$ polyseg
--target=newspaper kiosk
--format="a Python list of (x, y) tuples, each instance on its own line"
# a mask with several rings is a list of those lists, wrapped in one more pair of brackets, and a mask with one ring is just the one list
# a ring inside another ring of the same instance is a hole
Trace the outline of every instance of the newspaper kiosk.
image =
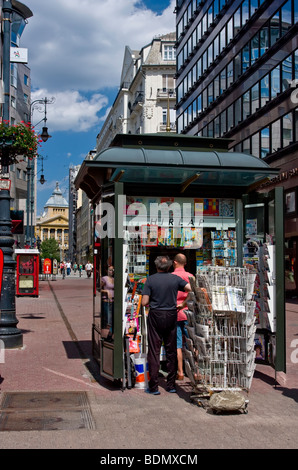
[(39, 293), (39, 251), (36, 249), (17, 249), (15, 250), (17, 265), (16, 288), (16, 296), (29, 296), (38, 297)]
[[(93, 160), (84, 160), (74, 184), (85, 191), (93, 205), (94, 225), (94, 303), (92, 333), (93, 353), (100, 365), (101, 375), (112, 380), (122, 380), (123, 386), (132, 386), (136, 380), (133, 359), (139, 354), (146, 354), (146, 317), (140, 306), (142, 286), (148, 275), (154, 273), (154, 258), (160, 254), (167, 254), (171, 257), (182, 250), (188, 258), (187, 270), (195, 274), (207, 266), (243, 267), (244, 262), (249, 264), (248, 254), (257, 255), (249, 251), (249, 240), (261, 247), (268, 239), (274, 248), (274, 292), (271, 309), (272, 322), (268, 321), (268, 303), (262, 302), (258, 316), (267, 353), (263, 358), (264, 363), (270, 363), (276, 370), (285, 372), (285, 352), (283, 266), (283, 203), (283, 188), (276, 188), (273, 192), (266, 194), (257, 193), (256, 189), (261, 183), (277, 174), (278, 170), (271, 168), (262, 160), (250, 155), (228, 151), (229, 140), (167, 134), (157, 135), (117, 135), (109, 148), (98, 153)], [(269, 353), (274, 342), (274, 357)]]

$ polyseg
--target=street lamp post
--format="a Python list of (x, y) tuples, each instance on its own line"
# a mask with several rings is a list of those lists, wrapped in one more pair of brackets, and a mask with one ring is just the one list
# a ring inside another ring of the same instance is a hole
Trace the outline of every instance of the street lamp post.
[[(32, 241), (34, 237), (33, 229), (34, 197), (34, 164), (33, 160), (28, 160), (27, 171), (27, 190), (26, 211), (27, 215), (26, 226), (26, 244), (32, 247)], [(50, 99), (46, 98), (34, 100), (30, 105), (30, 118), (32, 123), (32, 118), (34, 106), (39, 105), (44, 105), (44, 117), (42, 120), (44, 123), (40, 137), (44, 143), (51, 137), (48, 133), (48, 129), (46, 125), (47, 119), (47, 105), (54, 103), (54, 96)]]
[[(16, 317), (15, 296), (15, 262), (13, 258), (13, 251), (14, 239), (11, 231), (12, 225), (10, 214), (10, 200), (9, 159), (9, 148), (13, 142), (4, 139), (0, 142), (1, 152), (1, 178), (5, 183), (4, 188), (0, 190), (0, 246), (1, 260), (0, 273), (1, 277), (0, 304), (0, 339), (7, 349), (19, 348), (23, 346), (23, 335), (20, 329), (17, 328), (18, 321)], [(3, 120), (9, 121), (10, 72), (10, 53), (12, 2), (4, 0), (3, 5), (3, 72), (4, 92), (5, 96), (3, 108)]]

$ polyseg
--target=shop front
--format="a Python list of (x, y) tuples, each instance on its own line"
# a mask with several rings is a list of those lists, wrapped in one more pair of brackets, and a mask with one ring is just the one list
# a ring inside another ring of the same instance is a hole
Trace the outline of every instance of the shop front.
[(146, 353), (146, 315), (141, 306), (142, 287), (148, 275), (155, 273), (154, 261), (157, 255), (167, 254), (172, 258), (181, 251), (186, 255), (188, 262), (186, 269), (196, 275), (211, 267), (228, 273), (243, 267), (257, 272), (257, 282), (254, 288), (255, 306), (256, 344), (262, 343), (262, 352), (257, 359), (271, 365), (278, 371), (285, 371), (284, 291), (283, 280), (279, 275), (283, 270), (283, 227), (279, 222), (283, 216), (283, 197), (282, 188), (276, 188), (272, 193), (258, 194), (255, 190), (261, 182), (277, 174), (279, 170), (273, 170), (261, 160), (250, 155), (228, 152), (228, 140), (172, 135), (118, 135), (109, 148), (97, 154), (93, 160), (85, 160), (75, 181), (76, 187), (84, 190), (93, 204), (94, 226), (94, 291), (92, 337), (94, 357), (98, 360), (102, 376), (114, 380), (121, 380), (124, 386), (132, 386), (135, 380), (133, 358)]

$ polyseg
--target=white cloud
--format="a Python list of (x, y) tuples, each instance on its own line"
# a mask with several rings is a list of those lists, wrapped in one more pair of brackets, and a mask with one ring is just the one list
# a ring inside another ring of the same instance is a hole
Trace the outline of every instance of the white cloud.
[(140, 48), (149, 43), (154, 36), (167, 33), (175, 30), (175, 16), (173, 12), (176, 1), (171, 0), (171, 5), (160, 15), (155, 14), (140, 2), (131, 0), (52, 0), (48, 2), (42, 2), (38, 0), (26, 0), (26, 4), (32, 11), (34, 16), (30, 18), (22, 36), (22, 47), (29, 47), (29, 65), (32, 71), (32, 82), (34, 88), (44, 87), (51, 92), (67, 90), (95, 91), (105, 87), (118, 86), (120, 78), (124, 49), (127, 44), (133, 49)]
[[(108, 91), (119, 86), (125, 45), (135, 49), (141, 48), (151, 42), (154, 36), (164, 34), (175, 30), (175, 16), (173, 12), (177, 0), (172, 0), (170, 5), (160, 16), (145, 7), (142, 1), (132, 0), (54, 0), (48, 1), (26, 0), (25, 4), (32, 10), (34, 16), (29, 19), (21, 39), (21, 47), (27, 47), (29, 51), (29, 66), (31, 70), (32, 100), (55, 96), (55, 103), (47, 107), (47, 115), (51, 132), (62, 131), (84, 132), (101, 125), (108, 113)], [(36, 110), (32, 118), (33, 124), (39, 120)]]
[[(54, 104), (47, 104), (47, 118), (50, 123), (51, 132), (71, 130), (77, 132), (84, 132), (97, 125), (101, 122), (98, 113), (107, 106), (108, 98), (98, 93), (94, 93), (89, 99), (83, 96), (77, 91), (65, 91), (54, 91), (53, 95), (55, 99)], [(40, 89), (32, 93), (31, 98), (32, 102), (35, 100), (42, 100), (46, 97), (50, 99), (52, 98), (50, 92), (44, 89)], [(34, 111), (32, 120), (33, 125), (39, 121), (38, 111)]]

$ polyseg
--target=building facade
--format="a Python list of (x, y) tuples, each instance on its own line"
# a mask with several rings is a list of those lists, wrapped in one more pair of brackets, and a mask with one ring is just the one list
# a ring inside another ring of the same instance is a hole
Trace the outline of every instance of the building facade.
[(297, 207), (298, 161), (297, 151), (298, 123), (298, 94), (296, 88), (298, 81), (298, 0), (292, 0), (236, 0), (232, 1), (224, 0), (178, 0), (176, 10), (177, 42), (177, 129), (178, 133), (231, 139), (229, 146), (230, 150), (244, 152), (265, 160), (269, 165), (280, 169), (280, 176), (259, 189), (266, 192), (278, 184), (284, 186), (287, 202), (285, 220), (286, 265), (288, 264), (292, 274), (292, 281), (287, 283), (286, 288), (297, 293), (298, 275), (296, 264), (298, 253), (298, 217)]
[[(14, 125), (22, 121), (26, 122), (30, 121), (31, 80), (30, 75), (30, 70), (25, 63), (10, 61), (10, 75), (8, 112), (10, 125)], [(11, 183), (11, 210), (24, 211), (24, 227), (27, 223), (27, 169), (28, 163), (26, 158), (20, 158), (18, 162), (10, 166), (9, 170)], [(11, 47), (19, 48), (22, 34), (27, 23), (27, 19), (33, 16), (32, 11), (24, 4), (15, 0), (11, 0), (11, 6), (12, 10), (11, 15)], [(1, 117), (3, 116), (4, 98), (4, 84), (2, 78), (1, 85)], [(20, 234), (15, 236), (20, 244), (24, 245), (24, 235)], [(1, 17), (3, 17), (3, 0), (1, 2)], [(1, 56), (3, 59), (3, 49), (1, 40)], [(34, 200), (36, 202), (36, 193)]]
[(69, 258), (73, 263), (76, 259), (77, 232), (76, 219), (76, 214), (78, 203), (78, 193), (75, 188), (74, 183), (75, 178), (79, 170), (80, 164), (76, 166), (71, 166), (69, 169)]
[[(73, 231), (69, 239), (70, 243), (69, 256), (70, 260), (79, 264), (85, 265), (88, 261), (92, 261), (93, 253), (93, 235), (92, 208), (89, 200), (85, 193), (81, 189), (76, 190), (74, 182), (80, 168), (80, 166), (75, 166), (77, 167), (70, 168), (69, 189), (70, 214), (70, 232)], [(96, 154), (96, 150), (90, 150), (86, 157), (87, 160), (92, 160)]]
[(56, 186), (51, 196), (48, 200), (44, 207), (44, 213), (36, 219), (35, 236), (40, 243), (50, 238), (54, 238), (59, 243), (60, 253), (60, 260), (65, 260), (69, 259), (68, 253), (69, 245), (69, 206), (60, 189), (57, 182)]
[(120, 88), (112, 107), (97, 138), (97, 151), (107, 148), (116, 134), (136, 134), (145, 133), (176, 132), (175, 121), (176, 117), (175, 110), (176, 99), (175, 84), (176, 61), (175, 56), (175, 46), (176, 36), (174, 32), (153, 39), (151, 43), (143, 47), (140, 51), (132, 50), (126, 45), (124, 55)]

